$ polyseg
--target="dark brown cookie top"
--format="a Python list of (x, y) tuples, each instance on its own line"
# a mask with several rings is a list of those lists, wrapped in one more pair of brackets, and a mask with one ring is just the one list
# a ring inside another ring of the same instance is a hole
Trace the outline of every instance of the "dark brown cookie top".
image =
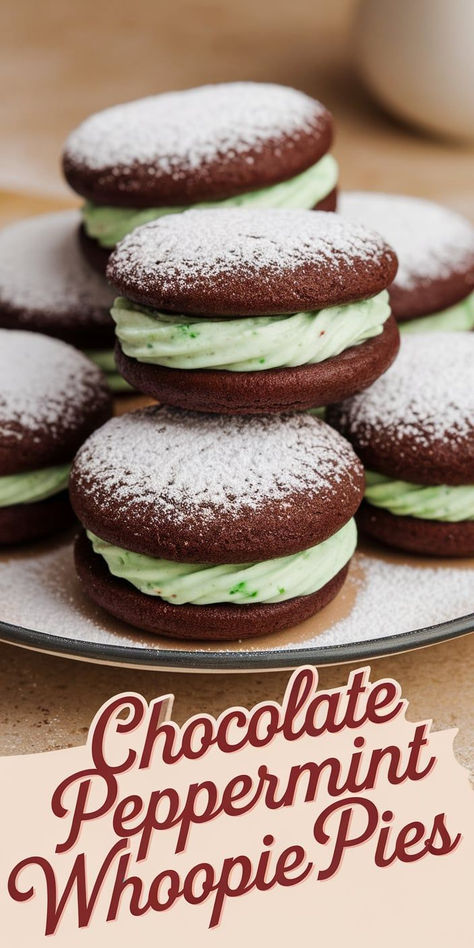
[(405, 320), (441, 311), (467, 296), (474, 288), (474, 227), (464, 218), (451, 210), (429, 201), (403, 195), (365, 192), (345, 192), (340, 195), (338, 209), (346, 219), (360, 222), (381, 233), (397, 254), (399, 265), (396, 277), (390, 289), (392, 311), (397, 319)]
[(350, 445), (328, 426), (307, 414), (249, 417), (221, 417), (154, 407), (117, 417), (92, 435), (77, 455), (71, 475), (70, 488), (73, 507), (84, 525), (103, 539), (138, 553), (180, 561), (207, 563), (233, 563), (257, 561), (295, 553), (319, 543), (342, 527), (358, 508), (363, 492), (363, 470)]
[(107, 270), (107, 278), (121, 293), (136, 302), (173, 312), (210, 315), (257, 315), (290, 313), (317, 309), (369, 297), (390, 285), (396, 271), (396, 257), (382, 239), (359, 224), (348, 222), (335, 213), (290, 209), (234, 209), (191, 210), (179, 215), (170, 215), (136, 229), (122, 240), (111, 256)]
[(81, 253), (77, 235), (81, 215), (73, 209), (18, 221), (0, 230), (0, 326), (4, 328), (24, 329), (42, 332), (84, 348), (100, 348), (113, 344), (114, 334), (110, 310), (114, 296), (104, 279), (90, 267)]
[(88, 435), (111, 416), (111, 398), (103, 375), (93, 363), (79, 352), (62, 342), (36, 333), (0, 330), (0, 476), (68, 462)]
[(317, 161), (329, 149), (332, 138), (332, 117), (321, 103), (294, 89), (267, 83), (239, 82), (212, 85), (158, 95), (116, 106), (91, 116), (72, 132), (66, 142), (63, 158), (64, 173), (72, 188), (93, 202), (121, 206), (179, 205), (223, 198), (283, 181), (301, 172)]
[(399, 355), (389, 370), (366, 391), (328, 409), (326, 419), (351, 441), (358, 455), (368, 468), (394, 478), (427, 485), (457, 485), (474, 483), (474, 333), (439, 333), (410, 335), (403, 338)]

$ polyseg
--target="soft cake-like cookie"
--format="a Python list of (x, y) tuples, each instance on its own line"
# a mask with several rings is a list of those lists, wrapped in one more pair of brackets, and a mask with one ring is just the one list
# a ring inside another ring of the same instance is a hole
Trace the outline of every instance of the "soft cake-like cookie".
[(113, 353), (114, 339), (114, 325), (110, 315), (113, 295), (103, 276), (95, 272), (84, 259), (78, 244), (79, 211), (67, 210), (17, 221), (0, 230), (0, 327), (38, 332), (60, 339), (85, 351), (105, 372), (111, 389), (116, 392), (128, 390), (129, 386), (116, 370)]
[(78, 540), (76, 555), (77, 570), (90, 596), (115, 616), (151, 632), (193, 639), (238, 639), (280, 629), (308, 618), (331, 600), (343, 583), (356, 541), (353, 517), (363, 495), (363, 470), (350, 445), (327, 425), (307, 414), (245, 418), (198, 414), (154, 407), (113, 419), (86, 442), (76, 457), (71, 476), (71, 501), (86, 531)]
[(437, 333), (408, 336), (403, 339), (400, 354), (391, 369), (368, 390), (327, 410), (327, 420), (348, 437), (367, 469), (365, 499), (360, 512), (360, 523), (367, 533), (391, 545), (415, 552), (448, 556), (474, 555), (474, 336), (467, 333)]
[(67, 493), (69, 469), (75, 452), (92, 431), (111, 416), (111, 400), (102, 373), (85, 356), (64, 343), (36, 333), (0, 330), (0, 544), (10, 544), (37, 538), (64, 528), (72, 519)]
[(470, 330), (474, 328), (474, 227), (465, 219), (453, 211), (432, 202), (408, 196), (370, 192), (346, 192), (341, 195), (339, 210), (347, 219), (360, 222), (380, 232), (396, 252), (399, 263), (397, 274), (389, 290), (393, 314), (400, 323), (402, 331), (449, 331)]
[(65, 145), (63, 160), (65, 176), (72, 188), (87, 199), (84, 211), (83, 248), (95, 265), (102, 266), (106, 255), (96, 251), (97, 244), (106, 252), (135, 227), (154, 219), (198, 205), (261, 207), (296, 207), (334, 210), (336, 205), (337, 165), (328, 151), (332, 140), (332, 117), (321, 103), (294, 89), (268, 83), (237, 82), (212, 85), (153, 96), (113, 107), (90, 117), (71, 133)]
[(370, 385), (390, 365), (398, 349), (399, 337), (385, 291), (396, 271), (396, 256), (379, 236), (332, 213), (277, 209), (255, 210), (230, 209), (190, 211), (144, 225), (123, 239), (112, 255), (107, 270), (108, 279), (122, 295), (112, 307), (117, 333), (116, 361), (121, 372), (133, 386), (165, 403), (194, 410), (233, 413), (273, 412), (326, 405)]

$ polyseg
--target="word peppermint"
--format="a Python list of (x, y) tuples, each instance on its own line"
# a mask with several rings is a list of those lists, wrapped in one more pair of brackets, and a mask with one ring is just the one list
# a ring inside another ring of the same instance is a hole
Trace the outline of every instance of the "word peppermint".
[[(408, 863), (453, 852), (462, 837), (448, 829), (446, 814), (441, 810), (425, 822), (419, 813), (401, 824), (396, 815), (397, 787), (430, 779), (438, 759), (431, 753), (428, 723), (409, 725), (404, 720), (407, 705), (396, 682), (389, 679), (369, 683), (369, 668), (352, 672), (345, 687), (326, 692), (317, 692), (317, 670), (307, 666), (291, 675), (282, 703), (263, 701), (250, 710), (234, 706), (215, 719), (206, 713), (192, 717), (181, 727), (169, 720), (173, 696), (163, 696), (149, 704), (137, 694), (123, 694), (106, 703), (93, 721), (88, 742), (90, 767), (67, 776), (55, 789), (51, 801), (52, 813), (66, 828), (55, 848), (56, 860), (63, 860), (79, 846), (86, 828), (100, 827), (108, 847), (99, 869), (91, 879), (85, 850), (78, 852), (62, 886), (58, 882), (57, 865), (44, 856), (29, 856), (15, 866), (8, 880), (9, 897), (21, 903), (34, 897), (36, 888), (28, 883), (32, 870), (40, 872), (46, 887), (45, 935), (55, 934), (70, 900), (75, 897), (78, 927), (88, 927), (101, 904), (106, 922), (114, 922), (124, 910), (136, 918), (151, 912), (166, 912), (177, 906), (209, 903), (209, 928), (220, 925), (227, 901), (249, 893), (330, 880), (339, 870), (352, 850), (369, 845), (374, 865), (382, 869), (395, 862)], [(198, 826), (201, 834), (218, 819), (223, 848), (216, 859), (208, 858), (189, 866), (184, 856)], [(308, 836), (284, 847), (278, 844), (278, 815), (291, 808), (295, 815), (310, 813)], [(244, 852), (225, 852), (228, 820), (241, 820), (240, 840), (248, 842)], [(383, 741), (384, 731), (400, 717), (411, 736), (401, 744)], [(383, 782), (393, 790), (393, 808), (379, 808), (373, 792)], [(258, 807), (260, 835), (246, 838), (245, 817)], [(186, 761), (206, 776), (190, 782), (179, 778), (180, 768)], [(281, 749), (278, 769), (264, 758), (276, 741)], [(298, 763), (287, 764), (286, 746), (302, 748)], [(331, 734), (331, 756), (318, 754), (318, 744)], [(375, 726), (381, 740), (370, 745), (364, 733)], [(124, 792), (122, 784), (133, 775), (135, 792)], [(344, 752), (337, 755), (339, 735), (345, 741)]]

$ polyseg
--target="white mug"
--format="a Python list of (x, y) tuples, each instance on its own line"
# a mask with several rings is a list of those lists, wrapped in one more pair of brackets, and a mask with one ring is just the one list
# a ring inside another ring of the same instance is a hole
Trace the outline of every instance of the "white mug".
[(366, 86), (386, 109), (405, 120), (438, 135), (474, 141), (474, 0), (361, 0), (357, 10), (354, 26), (354, 48), (357, 68)]

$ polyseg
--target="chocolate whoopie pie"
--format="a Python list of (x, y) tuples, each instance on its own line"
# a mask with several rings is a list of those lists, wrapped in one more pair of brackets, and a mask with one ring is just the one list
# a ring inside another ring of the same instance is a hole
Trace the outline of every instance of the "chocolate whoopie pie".
[(258, 416), (250, 418), (198, 414), (154, 406), (113, 419), (92, 435), (79, 451), (72, 468), (70, 486), (72, 506), (85, 528), (76, 545), (76, 563), (79, 576), (92, 599), (118, 618), (151, 632), (188, 639), (238, 639), (283, 629), (310, 617), (331, 600), (342, 586), (357, 539), (353, 517), (363, 495), (364, 472), (350, 445), (335, 430), (307, 414)]
[(196, 205), (262, 207), (296, 207), (335, 210), (338, 167), (328, 151), (332, 141), (332, 117), (321, 103), (294, 89), (266, 83), (238, 82), (212, 85), (153, 96), (113, 107), (87, 118), (69, 137), (64, 148), (63, 164), (65, 176), (72, 188), (87, 200), (83, 213), (82, 248), (94, 266), (104, 267), (108, 253), (123, 237), (137, 226), (167, 214), (179, 212)]
[(230, 209), (222, 210), (194, 210), (148, 223), (123, 239), (110, 258), (107, 279), (122, 295), (111, 308), (117, 334), (116, 361), (121, 374), (137, 389), (167, 404), (193, 410), (240, 414), (297, 410), (329, 404), (370, 385), (391, 363), (398, 351), (399, 335), (384, 291), (396, 272), (396, 257), (379, 236), (332, 213), (276, 209), (254, 210)]
[(84, 351), (105, 372), (111, 390), (115, 392), (129, 391), (129, 386), (117, 371), (114, 359), (114, 325), (110, 315), (113, 295), (104, 278), (98, 274), (87, 264), (80, 250), (77, 237), (80, 215), (75, 209), (20, 220), (0, 230), (0, 327), (40, 332), (60, 339)]
[(428, 201), (402, 195), (364, 192), (345, 192), (340, 199), (339, 209), (345, 218), (362, 223), (380, 232), (396, 252), (399, 263), (397, 274), (389, 291), (392, 310), (403, 331), (449, 331), (470, 330), (474, 328), (474, 227), (466, 219), (446, 208)]
[(367, 467), (365, 499), (359, 514), (361, 528), (382, 542), (413, 552), (446, 556), (465, 556), (474, 554), (474, 335), (467, 333), (420, 334), (403, 337), (400, 356), (389, 371), (368, 390), (328, 410), (326, 419), (350, 439), (358, 455)]
[(73, 519), (67, 492), (69, 470), (73, 457), (84, 440), (111, 415), (111, 398), (102, 373), (91, 361), (67, 344), (37, 333), (0, 330), (0, 544), (13, 544), (46, 536), (68, 525)]

